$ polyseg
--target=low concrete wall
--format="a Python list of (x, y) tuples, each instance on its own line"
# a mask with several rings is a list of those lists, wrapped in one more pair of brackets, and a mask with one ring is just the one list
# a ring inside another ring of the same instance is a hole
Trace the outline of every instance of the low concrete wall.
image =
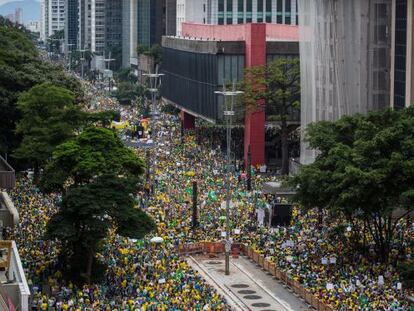
[(3, 221), (3, 225), (6, 226), (14, 226), (18, 224), (19, 220), (19, 214), (17, 209), (13, 203), (7, 192), (3, 191), (1, 192), (0, 193), (0, 200), (4, 205), (6, 209), (6, 210), (1, 211), (0, 216), (0, 217), (4, 215), (5, 219), (1, 218)]

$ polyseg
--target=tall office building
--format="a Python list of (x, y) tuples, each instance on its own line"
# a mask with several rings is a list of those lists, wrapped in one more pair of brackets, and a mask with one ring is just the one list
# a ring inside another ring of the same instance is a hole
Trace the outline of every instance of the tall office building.
[(84, 50), (88, 50), (99, 55), (104, 55), (106, 44), (106, 3), (111, 0), (79, 0), (78, 9), (78, 48)]
[(123, 12), (122, 10), (123, 0), (107, 0), (105, 6), (105, 55), (115, 59), (114, 63), (112, 68), (120, 68), (122, 61), (122, 38), (123, 24), (122, 16)]
[(90, 37), (90, 50), (94, 53), (101, 55), (103, 55), (105, 50), (105, 18), (106, 20), (105, 8), (106, 0), (90, 0), (90, 28), (91, 32)]
[(15, 23), (22, 24), (23, 24), (23, 9), (21, 8), (16, 8), (15, 11)]
[(184, 22), (190, 22), (208, 24), (232, 24), (255, 23), (268, 23), (289, 24), (298, 25), (298, 13), (297, 0), (177, 0), (177, 35), (181, 35), (181, 24)]
[(122, 67), (130, 67), (131, 62), (131, 58), (136, 58), (137, 38), (137, 13), (138, 13), (136, 0), (123, 0), (122, 7)]
[(166, 0), (166, 27), (166, 35), (176, 35), (177, 17), (177, 0)]
[(66, 5), (65, 16), (65, 53), (68, 53), (69, 51), (73, 51), (78, 49), (78, 44), (79, 22), (79, 0), (66, 0), (65, 7)]
[(161, 37), (165, 35), (166, 29), (166, 16), (165, 18), (166, 9), (165, 0), (137, 0), (137, 28), (138, 44), (143, 46), (150, 47), (155, 44), (161, 44)]
[(41, 0), (41, 19), (42, 23), (41, 30), (41, 39), (45, 40), (52, 35), (57, 31), (64, 29), (65, 23), (65, 0)]
[(48, 22), (46, 16), (47, 18), (47, 11), (46, 13), (47, 8), (46, 3), (47, 0), (41, 0), (40, 3), (40, 8), (41, 12), (40, 17), (40, 39), (43, 41), (47, 40), (46, 39), (46, 34), (47, 24)]
[(79, 0), (78, 7), (78, 36), (77, 43), (78, 49), (83, 49), (90, 48), (91, 36), (91, 0)]
[(391, 54), (392, 55), (391, 62), (391, 106), (398, 109), (414, 104), (414, 22), (413, 18), (414, 14), (414, 0), (392, 0), (392, 15), (391, 32), (393, 35), (392, 39)]
[[(390, 31), (392, 12), (392, 0), (339, 0), (335, 1), (319, 0), (299, 0), (301, 73), (301, 124), (303, 134), (308, 124), (323, 120), (336, 120), (344, 115), (349, 115), (377, 110), (390, 106), (390, 93), (391, 47), (392, 35)], [(307, 144), (302, 140), (301, 155), (302, 164), (312, 163), (316, 154), (314, 150), (309, 149)]]

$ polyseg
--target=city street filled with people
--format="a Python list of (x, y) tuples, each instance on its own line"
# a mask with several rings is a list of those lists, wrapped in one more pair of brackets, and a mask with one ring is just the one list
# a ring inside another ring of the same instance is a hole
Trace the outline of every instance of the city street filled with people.
[[(104, 280), (80, 288), (64, 281), (58, 265), (59, 243), (42, 239), (49, 218), (58, 210), (59, 195), (44, 195), (36, 188), (28, 177), (20, 177), (16, 187), (11, 193), (14, 203), (20, 212), (21, 223), (10, 235), (17, 243), (30, 286), (34, 293), (32, 303), (33, 310), (194, 310), (230, 310), (224, 298), (180, 257), (177, 250), (179, 245), (204, 241), (223, 241), (225, 237), (225, 161), (219, 144), (214, 148), (208, 131), (186, 133), (185, 137), (181, 138), (179, 117), (163, 113), (157, 121), (151, 120), (150, 126), (155, 144), (151, 149), (136, 149), (137, 153), (149, 162), (150, 171), (144, 186), (135, 193), (137, 206), (150, 214), (157, 223), (157, 232), (141, 240), (131, 240), (111, 233), (99, 252), (98, 259), (108, 267)], [(345, 241), (351, 237), (353, 227), (325, 214), (322, 227), (319, 213), (313, 210), (306, 212), (297, 207), (293, 209), (291, 225), (284, 227), (278, 226), (270, 228), (259, 215), (261, 210), (268, 208), (275, 197), (261, 193), (264, 182), (277, 180), (275, 176), (261, 172), (255, 167), (252, 173), (252, 191), (247, 191), (246, 172), (236, 164), (231, 179), (232, 205), (230, 216), (231, 237), (234, 242), (243, 243), (254, 248), (323, 301), (329, 303), (337, 310), (413, 310), (405, 297), (413, 293), (403, 288), (394, 263), (402, 256), (409, 258), (414, 254), (414, 226), (401, 222), (398, 228), (402, 238), (394, 243), (390, 264), (386, 265), (371, 261), (347, 248)], [(136, 110), (129, 107), (122, 107), (113, 100), (102, 95), (93, 109), (115, 109), (121, 112), (122, 119), (134, 122), (139, 120)], [(198, 226), (192, 229), (192, 190), (193, 180), (198, 184)], [(162, 243), (158, 244), (150, 241), (155, 236), (162, 237)], [(404, 254), (398, 251), (402, 242), (405, 248)], [(332, 234), (336, 230), (343, 230), (342, 234)], [(287, 198), (275, 198), (279, 201)]]

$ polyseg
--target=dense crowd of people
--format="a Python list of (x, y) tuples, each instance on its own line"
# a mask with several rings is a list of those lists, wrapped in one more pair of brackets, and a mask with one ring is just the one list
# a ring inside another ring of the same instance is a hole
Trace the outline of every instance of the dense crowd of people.
[[(60, 243), (42, 240), (46, 224), (50, 218), (57, 210), (58, 195), (45, 196), (26, 178), (21, 178), (12, 192), (12, 198), (20, 213), (20, 224), (11, 234), (17, 243), (33, 295), (33, 310), (40, 310), (211, 310), (229, 310), (227, 303), (212, 287), (177, 254), (176, 245), (201, 241), (220, 241), (225, 239), (225, 193), (224, 159), (220, 145), (212, 146), (208, 132), (187, 135), (181, 140), (179, 121), (176, 116), (162, 115), (159, 120), (150, 124), (156, 134), (156, 144), (150, 151), (150, 190), (137, 192), (137, 208), (142, 208), (158, 222), (156, 235), (163, 238), (163, 244), (152, 244), (149, 237), (138, 241), (115, 235), (112, 231), (97, 258), (108, 266), (104, 281), (81, 288), (64, 281), (57, 265)], [(341, 234), (331, 234), (341, 224), (340, 220), (330, 220), (329, 225), (319, 229), (318, 224), (318, 214), (314, 211), (304, 212), (294, 208), (291, 226), (270, 228), (257, 222), (258, 211), (269, 206), (270, 198), (261, 192), (263, 183), (276, 178), (253, 171), (253, 190), (248, 192), (242, 167), (237, 165), (230, 179), (232, 194), (232, 205), (230, 219), (233, 241), (245, 243), (253, 247), (321, 299), (339, 310), (411, 310), (406, 296), (414, 294), (402, 286), (400, 277), (394, 264), (386, 265), (370, 261), (357, 252), (352, 253), (347, 247), (347, 240), (353, 229), (349, 226), (344, 228)], [(414, 259), (414, 227), (401, 223), (399, 228), (407, 259)], [(120, 106), (113, 100), (99, 96), (99, 104), (91, 109), (119, 109), (124, 120), (136, 119), (136, 111)], [(192, 229), (192, 181), (198, 182), (198, 226)], [(143, 149), (136, 150), (144, 158), (148, 158)], [(393, 258), (399, 254), (393, 251)]]

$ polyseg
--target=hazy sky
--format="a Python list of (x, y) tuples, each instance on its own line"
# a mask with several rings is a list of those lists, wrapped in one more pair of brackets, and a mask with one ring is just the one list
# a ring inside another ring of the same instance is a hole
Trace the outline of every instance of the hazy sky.
[[(16, 1), (20, 1), (18, 0), (0, 0), (0, 5), (4, 4), (8, 2)], [(38, 1), (40, 0), (35, 0)]]

